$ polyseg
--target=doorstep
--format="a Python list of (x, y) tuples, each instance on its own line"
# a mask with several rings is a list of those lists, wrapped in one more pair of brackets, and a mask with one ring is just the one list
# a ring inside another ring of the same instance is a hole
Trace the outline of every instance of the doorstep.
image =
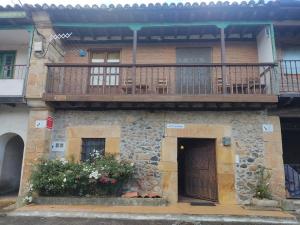
[(226, 222), (262, 224), (294, 224), (298, 224), (297, 219), (288, 213), (279, 211), (259, 211), (247, 210), (237, 205), (217, 205), (213, 207), (209, 206), (192, 206), (187, 203), (178, 203), (165, 206), (109, 206), (87, 205), (37, 205), (33, 204), (25, 206), (7, 214), (9, 216), (27, 216), (50, 217), (92, 218), (111, 219), (116, 219), (120, 220), (124, 219), (129, 220), (151, 220), (182, 221), (205, 222)]

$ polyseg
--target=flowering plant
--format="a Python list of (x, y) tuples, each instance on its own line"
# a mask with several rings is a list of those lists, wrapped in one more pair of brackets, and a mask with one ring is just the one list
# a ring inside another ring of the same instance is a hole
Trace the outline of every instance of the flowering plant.
[(254, 197), (255, 197), (259, 199), (272, 199), (272, 196), (270, 188), (270, 182), (271, 176), (270, 169), (268, 169), (264, 167), (259, 167), (257, 171), (256, 170), (257, 182), (255, 188), (255, 192)]
[(96, 155), (86, 162), (81, 163), (69, 162), (65, 160), (40, 160), (35, 166), (32, 172), (31, 181), (33, 185), (33, 191), (37, 192), (39, 195), (54, 196), (77, 196), (94, 195), (98, 196), (103, 195), (116, 195), (120, 194), (120, 191), (124, 185), (132, 176), (134, 172), (134, 164), (124, 161), (118, 160), (112, 155), (100, 156)]

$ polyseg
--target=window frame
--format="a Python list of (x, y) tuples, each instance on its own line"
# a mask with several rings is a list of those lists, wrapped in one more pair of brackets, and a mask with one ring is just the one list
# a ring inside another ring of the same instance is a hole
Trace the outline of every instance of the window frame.
[[(0, 79), (13, 79), (14, 75), (14, 67), (15, 65), (17, 52), (15, 51), (5, 50), (1, 50), (0, 53)], [(4, 59), (7, 56), (11, 56), (13, 57), (12, 62), (10, 65), (5, 65), (2, 64)], [(9, 69), (9, 75), (4, 77), (4, 73), (5, 69), (6, 66), (9, 66), (13, 68)]]
[[(102, 63), (94, 63), (97, 64), (101, 64), (106, 66), (104, 67), (99, 66), (97, 67), (91, 67), (90, 71), (90, 79), (89, 84), (91, 87), (102, 86), (119, 86), (120, 76), (120, 67), (116, 66), (121, 63), (121, 50), (119, 49), (90, 49), (89, 52), (89, 60), (90, 64), (93, 64), (92, 59), (93, 61), (93, 54), (96, 53), (104, 53), (104, 62)], [(109, 53), (118, 53), (119, 55), (119, 62), (107, 62)], [(113, 68), (115, 68), (119, 71), (113, 74), (107, 72), (108, 70)], [(94, 73), (93, 72), (94, 69), (101, 70), (102, 67), (103, 71), (104, 72), (98, 74)], [(109, 65), (113, 65), (111, 67), (107, 66)]]
[(90, 141), (92, 142), (94, 141), (94, 142), (98, 141), (103, 143), (100, 143), (100, 147), (98, 148), (102, 148), (100, 151), (101, 155), (105, 155), (106, 138), (81, 138), (81, 156), (80, 161), (83, 162), (87, 161), (89, 160), (89, 156), (86, 154), (90, 154), (93, 152), (90, 150), (87, 151), (88, 146), (89, 147), (93, 147), (93, 145), (90, 146), (86, 143)]

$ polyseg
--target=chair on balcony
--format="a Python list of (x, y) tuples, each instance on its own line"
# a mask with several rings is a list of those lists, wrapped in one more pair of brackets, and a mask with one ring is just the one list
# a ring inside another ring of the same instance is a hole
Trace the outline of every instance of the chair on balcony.
[(147, 93), (148, 88), (149, 88), (147, 84), (144, 84), (139, 81), (139, 82), (134, 85), (133, 79), (131, 78), (125, 78), (124, 83), (123, 81), (122, 89), (125, 94), (133, 94), (133, 89), (135, 85), (135, 93), (138, 94), (143, 94)]
[(122, 89), (125, 94), (132, 94), (133, 92), (133, 82), (132, 78), (125, 78), (123, 83), (122, 85)]
[(168, 93), (169, 89), (168, 91), (168, 80), (165, 78), (160, 78), (162, 79), (158, 79), (156, 87), (156, 93), (160, 94), (164, 94)]

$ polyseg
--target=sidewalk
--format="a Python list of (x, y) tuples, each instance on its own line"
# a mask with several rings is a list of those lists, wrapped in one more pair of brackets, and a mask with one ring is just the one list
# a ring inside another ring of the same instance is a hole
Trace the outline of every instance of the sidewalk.
[(179, 203), (164, 207), (136, 206), (107, 206), (85, 205), (31, 205), (20, 208), (8, 214), (8, 216), (28, 216), (51, 217), (63, 217), (68, 218), (72, 217), (91, 218), (114, 219), (141, 220), (151, 220), (182, 221), (205, 222), (230, 222), (250, 224), (298, 224), (298, 223), (294, 216), (282, 211), (257, 211), (244, 209), (237, 205), (198, 206), (192, 206), (187, 203)]

